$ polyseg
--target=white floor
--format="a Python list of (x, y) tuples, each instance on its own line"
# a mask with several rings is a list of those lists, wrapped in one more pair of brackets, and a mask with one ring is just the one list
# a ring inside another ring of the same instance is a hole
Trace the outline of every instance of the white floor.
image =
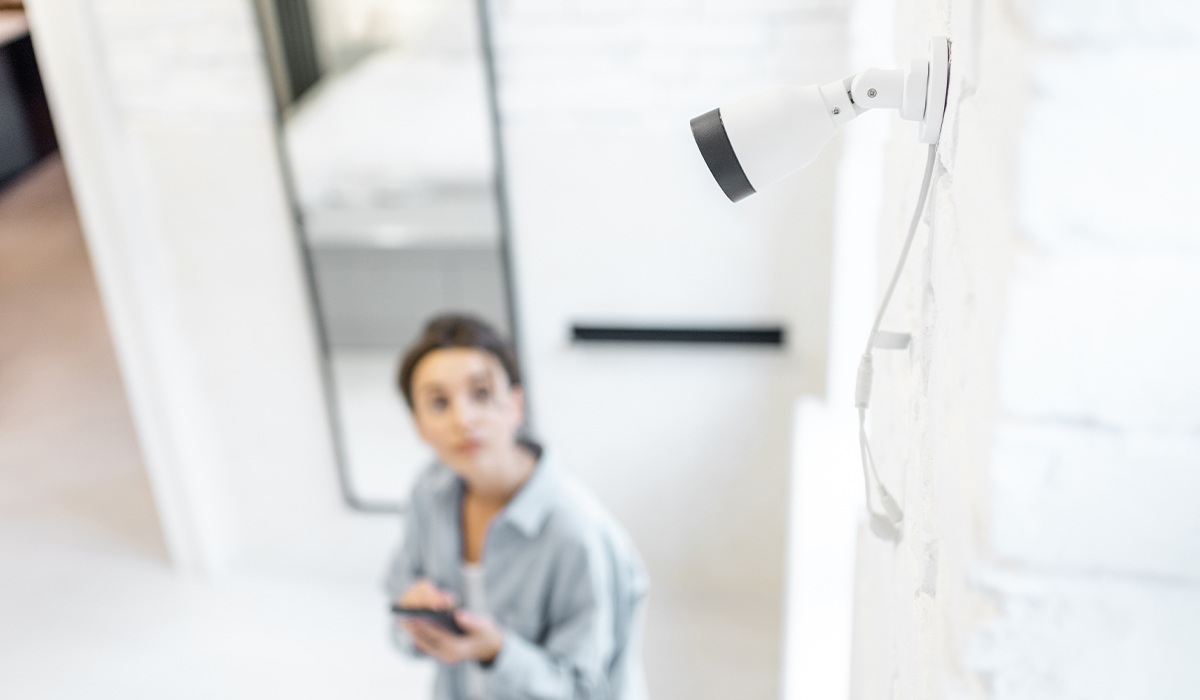
[[(0, 513), (0, 698), (30, 700), (205, 698), (428, 698), (433, 668), (394, 653), (387, 640), (383, 598), (377, 585), (374, 547), (368, 547), (334, 575), (274, 576), (237, 571), (221, 582), (196, 581), (174, 574), (168, 564), (100, 303), (60, 161), (54, 157), (0, 197)], [(645, 660), (652, 696), (659, 699), (775, 698), (777, 692), (778, 604), (739, 597), (690, 595), (654, 589), (647, 628)], [(385, 424), (405, 416), (398, 399), (377, 389), (391, 357), (339, 358), (338, 374), (376, 388), (357, 397), (352, 411), (385, 408), (367, 427), (365, 449), (379, 459), (396, 459), (417, 449), (404, 429), (385, 438)], [(363, 520), (374, 541), (391, 522)]]

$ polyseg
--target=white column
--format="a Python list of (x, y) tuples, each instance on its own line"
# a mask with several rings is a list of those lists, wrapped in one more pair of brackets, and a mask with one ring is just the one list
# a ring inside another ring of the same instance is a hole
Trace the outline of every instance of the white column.
[(170, 553), (176, 566), (188, 572), (218, 573), (237, 559), (294, 546), (326, 514), (338, 510), (336, 482), (318, 372), (316, 345), (277, 150), (269, 88), (251, 3), (237, 0), (193, 2), (33, 0), (27, 4), (37, 54), (121, 366)]

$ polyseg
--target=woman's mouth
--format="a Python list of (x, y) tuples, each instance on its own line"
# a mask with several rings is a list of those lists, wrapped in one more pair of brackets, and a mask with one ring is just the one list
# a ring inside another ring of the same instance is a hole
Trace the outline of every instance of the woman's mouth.
[(459, 443), (456, 447), (456, 451), (462, 454), (470, 454), (479, 450), (482, 446), (482, 442), (477, 440), (466, 440)]

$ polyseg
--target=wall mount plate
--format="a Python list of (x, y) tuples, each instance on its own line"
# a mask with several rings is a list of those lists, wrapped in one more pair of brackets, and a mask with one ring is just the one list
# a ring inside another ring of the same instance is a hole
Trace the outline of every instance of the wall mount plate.
[(925, 144), (936, 144), (939, 139), (948, 99), (948, 93), (950, 62), (950, 40), (944, 36), (934, 36), (929, 42), (929, 81), (927, 89), (924, 116), (919, 126), (919, 141)]

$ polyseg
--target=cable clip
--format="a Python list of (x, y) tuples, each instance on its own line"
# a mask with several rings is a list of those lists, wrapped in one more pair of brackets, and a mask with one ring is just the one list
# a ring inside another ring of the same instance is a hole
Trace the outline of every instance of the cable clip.
[(855, 404), (857, 409), (864, 410), (868, 407), (871, 396), (873, 376), (873, 360), (871, 354), (863, 354), (858, 370), (855, 393)]
[(911, 334), (885, 331), (880, 330), (876, 332), (873, 342), (873, 347), (880, 349), (902, 350), (907, 348), (911, 341)]

